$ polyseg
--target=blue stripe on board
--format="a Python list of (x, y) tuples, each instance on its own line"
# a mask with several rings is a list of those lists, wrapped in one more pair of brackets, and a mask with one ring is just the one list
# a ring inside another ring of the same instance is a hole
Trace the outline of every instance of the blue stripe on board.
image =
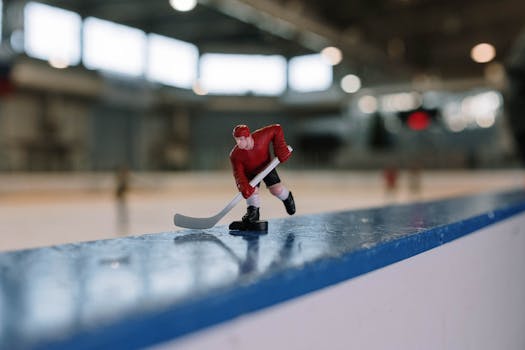
[[(166, 308), (159, 312), (143, 314), (126, 318), (107, 326), (78, 334), (64, 341), (42, 344), (38, 348), (47, 349), (112, 349), (116, 348), (137, 349), (164, 341), (172, 340), (179, 337), (234, 318), (247, 313), (262, 309), (355, 277), (416, 255), (476, 231), (480, 229), (525, 211), (525, 199), (522, 192), (516, 196), (519, 201), (510, 205), (497, 202), (499, 209), (489, 208), (485, 213), (422, 230), (416, 233), (377, 244), (369, 248), (362, 248), (334, 257), (326, 257), (308, 262), (301, 266), (264, 274), (254, 282), (242, 283), (215, 291), (209, 295)], [(437, 202), (447, 206), (457, 203), (457, 199)], [(467, 203), (460, 202), (459, 208)]]

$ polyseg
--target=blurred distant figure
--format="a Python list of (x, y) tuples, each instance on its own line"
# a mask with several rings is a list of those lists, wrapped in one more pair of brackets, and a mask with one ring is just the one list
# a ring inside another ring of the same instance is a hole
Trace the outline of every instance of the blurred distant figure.
[(383, 174), (385, 193), (387, 199), (393, 199), (393, 198), (397, 192), (398, 186), (398, 169), (393, 166), (389, 166), (383, 169)]
[(408, 174), (408, 189), (410, 194), (414, 196), (419, 196), (421, 193), (421, 170), (418, 166), (414, 166), (409, 169)]
[(127, 195), (129, 191), (129, 170), (126, 166), (122, 166), (117, 169), (116, 173), (115, 182), (116, 185), (115, 190), (115, 195), (117, 207), (117, 228), (118, 234), (123, 235), (127, 235), (128, 233), (129, 220), (127, 204)]

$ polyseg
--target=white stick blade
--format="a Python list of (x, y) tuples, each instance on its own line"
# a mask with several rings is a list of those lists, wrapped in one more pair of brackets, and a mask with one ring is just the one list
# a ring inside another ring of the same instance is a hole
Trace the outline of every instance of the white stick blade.
[(190, 217), (183, 215), (179, 214), (175, 214), (174, 219), (174, 224), (179, 227), (187, 228), (192, 229), (207, 229), (213, 227), (216, 223), (215, 217), (207, 218), (198, 218)]

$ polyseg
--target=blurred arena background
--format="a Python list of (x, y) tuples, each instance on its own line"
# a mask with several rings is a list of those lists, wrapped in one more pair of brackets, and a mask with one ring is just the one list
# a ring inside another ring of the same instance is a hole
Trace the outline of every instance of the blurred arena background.
[[(246, 123), (253, 129), (272, 123), (281, 123), (288, 143), (294, 147), (294, 156), (281, 169), (283, 180), (295, 194), (299, 215), (303, 214), (421, 200), (522, 186), (525, 180), (521, 167), (525, 151), (525, 3), (521, 0), (484, 1), (418, 0), (339, 1), (292, 0), (105, 0), (2, 1), (1, 5), (0, 92), (0, 250), (4, 250), (173, 230), (172, 215), (176, 212), (197, 216), (210, 216), (223, 207), (236, 192), (227, 156), (234, 143), (230, 133), (235, 124)], [(280, 203), (263, 191), (263, 218), (285, 216)], [(245, 205), (240, 205), (220, 223), (225, 224), (241, 216)]]

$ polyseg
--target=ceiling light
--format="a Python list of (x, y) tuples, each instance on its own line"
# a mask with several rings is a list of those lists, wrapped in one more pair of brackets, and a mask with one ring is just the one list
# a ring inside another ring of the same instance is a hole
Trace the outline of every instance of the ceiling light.
[(197, 4), (197, 0), (169, 0), (170, 5), (176, 10), (178, 11), (185, 12), (190, 11), (195, 8)]
[(480, 63), (486, 63), (491, 61), (495, 57), (496, 53), (496, 51), (493, 45), (486, 43), (480, 43), (473, 47), (471, 51), (471, 57), (475, 62)]
[(358, 91), (361, 87), (361, 82), (360, 78), (355, 75), (349, 74), (344, 77), (341, 81), (341, 87), (345, 92), (350, 93), (354, 93)]
[(342, 61), (342, 53), (340, 49), (335, 47), (325, 47), (321, 52), (322, 57), (331, 65), (334, 66), (338, 64)]
[(475, 116), (475, 121), (477, 125), (481, 128), (488, 128), (492, 127), (495, 123), (496, 119), (495, 113), (494, 112), (490, 112), (484, 114)]
[(374, 96), (366, 95), (361, 97), (358, 101), (358, 107), (360, 111), (366, 114), (376, 113), (378, 105), (377, 100)]

